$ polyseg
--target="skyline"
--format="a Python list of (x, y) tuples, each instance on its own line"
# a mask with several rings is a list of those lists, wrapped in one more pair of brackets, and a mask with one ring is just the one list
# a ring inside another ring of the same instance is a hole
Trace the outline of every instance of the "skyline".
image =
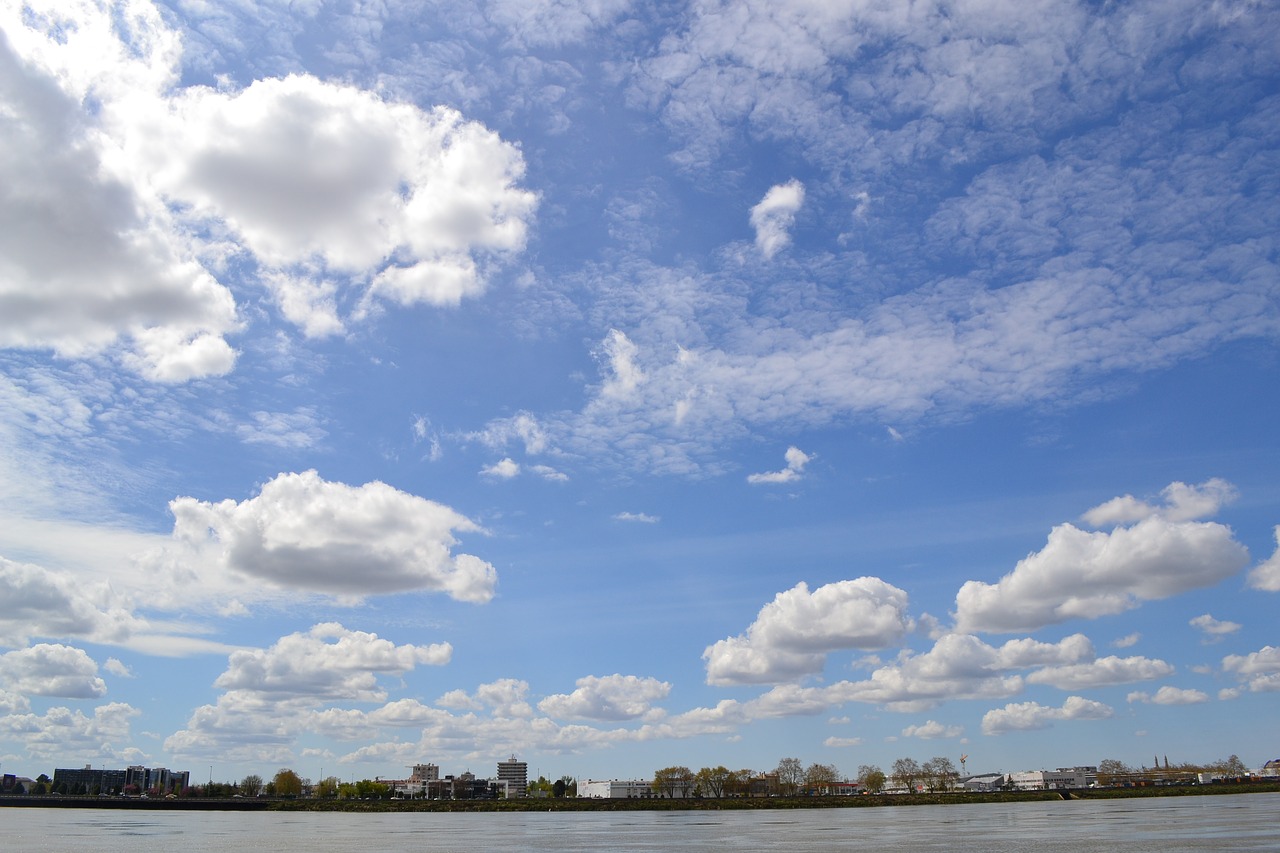
[(1280, 754), (1269, 724), (1280, 679), (1280, 445), (1276, 440), (1280, 295), (1275, 228), (1280, 171), (1280, 12), (1252, 3), (926, 2), (914, 4), (471, 0), (232, 4), (0, 0), (0, 763), (17, 768), (109, 763), (204, 767), (223, 779), (276, 768), (370, 779), (416, 763), (486, 766), (511, 755), (558, 778), (641, 778), (666, 765), (772, 768), (785, 755), (841, 768), (942, 755), (993, 771), (1167, 757), (1200, 764), (1237, 754), (1252, 768)]

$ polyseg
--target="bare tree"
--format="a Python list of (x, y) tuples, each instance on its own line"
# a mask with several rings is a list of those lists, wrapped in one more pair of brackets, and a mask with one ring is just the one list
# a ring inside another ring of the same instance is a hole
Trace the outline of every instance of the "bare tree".
[(804, 779), (804, 766), (798, 758), (785, 758), (780, 761), (775, 771), (778, 777), (779, 786), (783, 794), (794, 794)]
[(926, 762), (921, 769), (925, 783), (931, 792), (950, 790), (959, 775), (950, 759), (942, 756), (937, 756)]
[(824, 765), (817, 762), (809, 766), (805, 772), (804, 785), (809, 794), (831, 794), (831, 787), (840, 781), (839, 770), (833, 765)]
[(894, 761), (891, 778), (895, 785), (902, 786), (913, 792), (917, 781), (922, 776), (922, 770), (918, 762), (910, 758), (901, 758)]

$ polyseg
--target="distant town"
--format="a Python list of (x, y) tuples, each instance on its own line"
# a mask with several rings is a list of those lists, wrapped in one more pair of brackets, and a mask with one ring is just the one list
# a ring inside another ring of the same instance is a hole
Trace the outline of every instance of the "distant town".
[(1011, 772), (966, 773), (967, 755), (961, 755), (959, 770), (951, 759), (937, 756), (922, 763), (910, 758), (897, 759), (887, 771), (875, 765), (861, 765), (851, 779), (832, 766), (816, 763), (806, 766), (797, 758), (783, 758), (772, 771), (732, 770), (720, 765), (693, 771), (680, 765), (657, 769), (651, 778), (620, 779), (528, 778), (527, 763), (514, 757), (497, 762), (494, 776), (480, 777), (470, 771), (442, 775), (437, 763), (414, 764), (406, 778), (382, 778), (343, 781), (334, 775), (313, 782), (284, 767), (268, 779), (253, 773), (236, 782), (191, 783), (190, 772), (134, 765), (120, 770), (105, 767), (59, 768), (33, 778), (4, 773), (0, 793), (5, 796), (79, 796), (144, 798), (257, 798), (367, 800), (490, 800), (534, 797), (608, 799), (710, 799), (740, 797), (893, 795), (916, 793), (1026, 791), (1280, 781), (1280, 758), (1250, 769), (1236, 755), (1208, 765), (1173, 763), (1154, 755), (1152, 766), (1134, 767), (1112, 758), (1097, 764)]

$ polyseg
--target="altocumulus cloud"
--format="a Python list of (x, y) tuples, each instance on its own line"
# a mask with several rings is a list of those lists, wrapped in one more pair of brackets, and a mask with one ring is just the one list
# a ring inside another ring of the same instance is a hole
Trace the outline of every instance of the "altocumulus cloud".
[(413, 590), (436, 590), (462, 601), (484, 603), (494, 596), (497, 573), (491, 564), (469, 554), (453, 554), (454, 531), (483, 532), (479, 526), (453, 509), (375, 481), (359, 486), (328, 482), (313, 471), (280, 475), (264, 485), (257, 496), (238, 503), (234, 499), (211, 503), (188, 497), (175, 499), (169, 506), (175, 518), (173, 545), (147, 558), (175, 572), (190, 573), (192, 565), (223, 570), (280, 588), (306, 590), (341, 597), (356, 597)]

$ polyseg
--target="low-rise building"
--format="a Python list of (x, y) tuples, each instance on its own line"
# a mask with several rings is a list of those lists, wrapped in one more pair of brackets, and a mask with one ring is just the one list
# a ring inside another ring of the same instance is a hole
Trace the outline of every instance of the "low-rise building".
[(653, 789), (651, 780), (579, 780), (578, 785), (578, 798), (618, 798), (622, 799), (639, 798), (654, 798), (656, 795)]

